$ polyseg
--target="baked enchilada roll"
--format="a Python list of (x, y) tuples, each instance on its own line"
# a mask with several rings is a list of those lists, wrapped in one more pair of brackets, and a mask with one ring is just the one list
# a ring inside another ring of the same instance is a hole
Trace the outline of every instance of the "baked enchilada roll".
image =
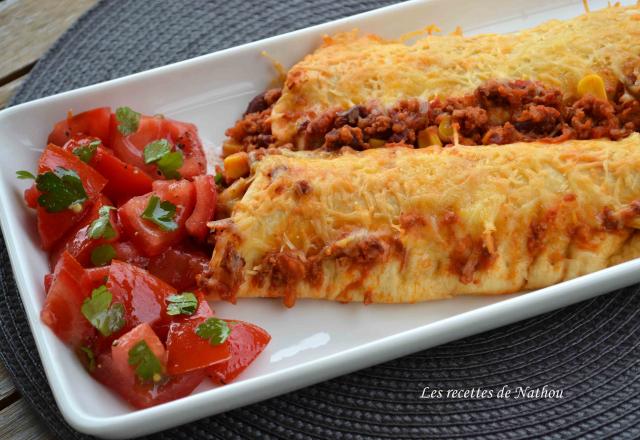
[(300, 150), (320, 149), (334, 150), (346, 145), (359, 150), (398, 144), (422, 147), (434, 144), (450, 145), (457, 144), (476, 145), (505, 144), (523, 141), (561, 142), (570, 139), (621, 138), (640, 128), (640, 107), (637, 100), (640, 95), (640, 8), (634, 7), (608, 7), (565, 21), (551, 21), (534, 28), (507, 35), (487, 34), (474, 36), (452, 35), (426, 35), (412, 43), (360, 34), (356, 31), (326, 37), (320, 47), (288, 70), (283, 88), (266, 91), (251, 102), (241, 120), (227, 131), (228, 138), (223, 147), (225, 156), (274, 146)]
[(211, 297), (233, 301), (238, 297), (282, 297), (289, 307), (299, 298), (390, 303), (403, 303), (445, 298), (463, 294), (503, 294), (548, 286), (640, 255), (635, 231), (640, 225), (640, 135), (635, 133), (621, 140), (574, 140), (555, 145), (537, 142), (478, 147), (381, 148), (358, 152), (351, 150), (340, 154), (296, 152), (269, 155), (256, 162), (246, 192), (235, 205), (229, 218), (214, 222), (215, 246), (209, 270), (199, 280)]
[(390, 303), (416, 302), (468, 294), (503, 294), (544, 287), (640, 256), (640, 236), (634, 232), (640, 224), (640, 58), (640, 8), (616, 6), (508, 35), (427, 35), (412, 43), (349, 32), (325, 38), (321, 47), (288, 70), (283, 88), (269, 90), (252, 100), (242, 118), (227, 131), (228, 140), (223, 145), (225, 188), (219, 199), (220, 220), (212, 223), (215, 247), (208, 271), (199, 280), (211, 297), (234, 301), (238, 297), (282, 297), (289, 307), (299, 298)]

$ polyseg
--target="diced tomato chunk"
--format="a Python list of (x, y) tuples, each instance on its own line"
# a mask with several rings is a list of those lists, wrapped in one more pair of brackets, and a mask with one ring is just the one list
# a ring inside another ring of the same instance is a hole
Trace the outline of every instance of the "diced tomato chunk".
[(117, 130), (118, 121), (113, 117), (111, 128), (112, 146), (115, 153), (121, 160), (138, 167), (154, 178), (162, 178), (155, 165), (144, 163), (144, 148), (152, 142), (163, 139), (167, 140), (175, 150), (183, 151), (183, 165), (178, 171), (183, 178), (191, 178), (206, 172), (206, 158), (195, 125), (156, 116), (149, 116), (143, 115), (140, 119), (138, 130), (130, 135), (123, 135)]
[(112, 154), (109, 150), (100, 147), (90, 164), (108, 180), (104, 193), (117, 202), (118, 206), (126, 202), (132, 197), (142, 195), (151, 191), (152, 179), (146, 174), (134, 165), (128, 164), (122, 161)]
[(47, 295), (49, 291), (53, 282), (53, 273), (49, 273), (44, 275), (44, 282), (45, 292)]
[(25, 190), (24, 194), (24, 198), (27, 205), (29, 207), (34, 209), (37, 208), (38, 204), (37, 200), (41, 193), (37, 190), (35, 182), (32, 186)]
[[(185, 224), (186, 220), (192, 213), (195, 202), (195, 190), (192, 183), (186, 180), (178, 181), (155, 181), (153, 187), (153, 193), (133, 198), (118, 209), (119, 218), (126, 234), (141, 252), (150, 257), (157, 255), (164, 251), (171, 246), (178, 243), (186, 234)], [(147, 206), (152, 195), (156, 195), (163, 201), (169, 202), (176, 206), (176, 211), (173, 219), (178, 227), (172, 231), (166, 231), (154, 223), (141, 217)]]
[(196, 328), (208, 318), (202, 317), (174, 323), (170, 325), (167, 341), (168, 360), (167, 367), (168, 374), (180, 374), (204, 368), (230, 359), (230, 350), (228, 340), (221, 344), (213, 345), (206, 339), (202, 338), (196, 334)]
[(161, 341), (148, 323), (142, 323), (137, 326), (116, 340), (112, 346), (112, 356), (115, 368), (123, 375), (128, 375), (135, 376), (134, 368), (129, 363), (129, 351), (139, 342), (143, 340), (146, 342), (150, 349), (160, 362), (164, 369), (166, 368), (167, 356), (165, 348)]
[(110, 266), (103, 266), (99, 267), (84, 269), (89, 279), (93, 289), (94, 289), (106, 284), (109, 274)]
[(152, 275), (143, 269), (114, 259), (110, 266), (109, 277), (106, 285), (113, 296), (113, 302), (118, 302), (123, 304), (125, 308), (125, 316), (126, 324), (118, 334), (122, 334), (142, 323), (147, 323), (155, 329), (160, 328), (169, 318), (166, 312), (166, 297), (176, 293), (176, 289)]
[(158, 384), (142, 384), (131, 375), (123, 375), (115, 365), (111, 354), (107, 353), (98, 357), (93, 375), (96, 379), (117, 393), (136, 408), (145, 408), (161, 404), (187, 396), (201, 383), (206, 376), (204, 369), (177, 376), (172, 376)]
[(48, 142), (62, 147), (67, 141), (74, 137), (81, 136), (92, 136), (101, 139), (104, 144), (110, 146), (110, 129), (111, 111), (109, 107), (100, 107), (80, 113), (75, 116), (71, 115), (55, 124), (53, 130), (49, 135)]
[[(135, 166), (124, 162), (115, 156), (111, 150), (99, 145), (88, 163), (104, 177), (108, 181), (103, 191), (109, 197), (116, 201), (118, 205), (122, 204), (132, 197), (145, 194), (151, 191), (152, 179), (144, 172)], [(64, 145), (63, 149), (73, 154), (80, 148), (86, 147), (96, 140), (100, 142), (99, 138), (88, 137), (83, 138), (75, 138), (70, 140)]]
[(149, 263), (148, 268), (149, 272), (162, 279), (180, 291), (191, 290), (197, 286), (196, 277), (208, 268), (209, 258), (203, 251), (191, 246), (183, 245), (180, 245), (170, 248), (160, 254), (149, 259)]
[[(206, 318), (213, 317), (213, 311), (210, 307), (202, 291), (198, 290), (192, 291), (198, 300), (198, 306), (195, 312), (191, 315), (187, 315), (183, 314), (170, 316), (170, 320), (166, 320), (160, 325), (155, 325), (156, 332), (160, 335), (167, 335), (169, 330), (170, 325), (176, 322), (185, 322), (191, 320), (197, 320), (201, 318)], [(179, 291), (178, 293), (184, 293)]]
[(41, 207), (37, 207), (37, 226), (42, 248), (45, 250), (50, 250), (61, 237), (66, 233), (77, 223), (83, 218), (87, 209), (93, 204), (90, 200), (85, 203), (85, 210), (79, 213), (75, 213), (69, 210), (55, 213), (50, 213)]
[(210, 175), (195, 176), (193, 181), (196, 193), (196, 204), (193, 212), (186, 222), (187, 233), (201, 241), (205, 240), (209, 232), (209, 228), (207, 226), (207, 222), (214, 219), (217, 197), (217, 190), (214, 177)]
[(227, 361), (219, 363), (207, 368), (207, 372), (213, 381), (222, 384), (228, 383), (235, 379), (238, 375), (246, 369), (264, 349), (272, 337), (265, 330), (253, 324), (241, 321), (227, 321), (231, 328), (231, 332), (228, 339), (230, 346), (231, 358)]
[(91, 284), (83, 268), (69, 253), (64, 252), (54, 270), (52, 282), (45, 300), (44, 306), (41, 312), (41, 318), (44, 323), (49, 326), (60, 339), (69, 344), (76, 346), (93, 336), (95, 331), (91, 324), (81, 313), (82, 302), (91, 294)]
[(184, 154), (184, 162), (182, 167), (178, 170), (183, 178), (190, 179), (198, 175), (206, 174), (206, 159), (201, 141), (198, 134), (197, 128), (194, 124), (167, 119), (164, 122), (164, 127), (172, 141)]
[(129, 241), (121, 241), (123, 242), (114, 243), (113, 246), (116, 253), (116, 259), (143, 268), (147, 268), (149, 264), (149, 259), (140, 253), (133, 243)]
[(194, 293), (198, 300), (198, 307), (193, 315), (181, 315), (173, 316), (173, 321), (176, 322), (201, 318), (202, 317), (206, 318), (213, 317), (213, 312), (202, 291), (196, 290), (192, 293)]
[(99, 194), (107, 184), (107, 180), (102, 175), (75, 155), (53, 144), (49, 144), (44, 151), (39, 161), (38, 168), (38, 173), (43, 173), (47, 171), (54, 171), (57, 167), (61, 167), (75, 171), (81, 180), (88, 197), (93, 197)]
[(91, 252), (98, 246), (108, 243), (112, 243), (118, 240), (119, 234), (115, 217), (116, 211), (110, 211), (111, 223), (116, 236), (109, 239), (102, 238), (94, 239), (89, 236), (89, 229), (94, 220), (99, 219), (99, 211), (102, 206), (111, 206), (111, 201), (105, 197), (100, 195), (93, 204), (90, 210), (65, 236), (50, 252), (50, 266), (54, 267), (58, 259), (63, 252), (68, 252), (82, 265), (86, 267), (92, 265), (91, 260)]
[(82, 212), (75, 212), (69, 209), (59, 212), (48, 212), (41, 206), (37, 206), (38, 222), (38, 229), (43, 249), (48, 250), (78, 222), (83, 218), (95, 197), (100, 194), (107, 182), (102, 176), (74, 155), (50, 143), (43, 153), (39, 162), (38, 172), (42, 173), (55, 170), (58, 166), (75, 171), (80, 178), (89, 199), (84, 203)]

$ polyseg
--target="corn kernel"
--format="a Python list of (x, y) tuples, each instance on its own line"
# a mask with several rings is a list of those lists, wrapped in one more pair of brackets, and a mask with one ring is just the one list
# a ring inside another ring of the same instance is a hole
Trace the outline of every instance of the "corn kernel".
[(227, 156), (224, 160), (224, 171), (226, 180), (229, 182), (233, 181), (241, 177), (248, 175), (250, 170), (248, 154), (245, 152), (238, 152)]
[(438, 129), (432, 126), (420, 131), (418, 134), (418, 148), (423, 148), (434, 145), (442, 147), (442, 143), (438, 135)]
[(451, 118), (449, 115), (445, 115), (440, 123), (438, 127), (438, 135), (442, 141), (450, 141), (454, 135), (454, 131), (453, 127), (451, 123)]
[(582, 97), (588, 94), (590, 94), (596, 98), (601, 99), (606, 101), (608, 99), (603, 78), (596, 74), (589, 74), (582, 78), (579, 82), (577, 86), (577, 91), (579, 96)]
[(243, 149), (242, 145), (233, 140), (228, 140), (223, 143), (222, 150), (222, 156), (225, 157), (229, 156), (235, 153), (237, 153), (243, 150)]

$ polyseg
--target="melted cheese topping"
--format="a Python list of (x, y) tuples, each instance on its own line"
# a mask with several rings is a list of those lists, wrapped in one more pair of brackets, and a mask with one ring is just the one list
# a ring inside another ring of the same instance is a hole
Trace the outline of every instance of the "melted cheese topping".
[[(243, 198), (232, 208), (231, 225), (218, 234), (212, 261), (213, 278), (238, 280), (233, 293), (241, 297), (283, 296), (294, 300), (299, 297), (336, 300), (398, 303), (444, 298), (460, 294), (499, 294), (539, 288), (594, 271), (640, 255), (636, 231), (640, 223), (640, 135), (636, 133), (618, 143), (606, 140), (572, 141), (561, 144), (521, 143), (502, 146), (413, 149), (383, 148), (328, 157), (296, 152), (268, 156), (255, 165), (253, 180)], [(231, 242), (234, 264), (221, 264)], [(220, 274), (221, 267), (234, 267), (237, 274)]]
[(403, 98), (414, 97), (426, 99), (467, 95), (488, 79), (522, 79), (537, 80), (561, 90), (567, 98), (575, 97), (577, 82), (587, 74), (596, 73), (604, 78), (606, 86), (613, 90), (619, 80), (634, 93), (640, 92), (635, 83), (640, 67), (640, 8), (634, 6), (608, 8), (565, 21), (551, 21), (532, 29), (506, 35), (487, 34), (475, 36), (448, 35), (444, 36), (429, 35), (410, 45), (394, 40), (385, 40), (373, 35), (359, 36), (357, 31), (326, 37), (321, 47), (291, 68), (288, 73), (283, 93), (272, 112), (272, 131), (281, 143), (293, 140), (301, 122), (332, 108), (345, 109), (374, 100), (389, 106)]

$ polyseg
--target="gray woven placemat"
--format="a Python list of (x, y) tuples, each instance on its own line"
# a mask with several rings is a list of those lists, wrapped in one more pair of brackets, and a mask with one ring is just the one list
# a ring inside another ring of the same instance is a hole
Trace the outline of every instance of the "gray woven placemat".
[[(640, 319), (640, 294), (636, 286), (480, 335), (451, 343), (260, 403), (206, 419), (156, 435), (160, 439), (239, 438), (329, 438), (352, 439), (375, 438), (595, 438), (640, 436)], [(36, 66), (13, 100), (14, 104), (188, 58), (235, 45), (371, 9), (390, 2), (347, 0), (229, 2), (181, 1), (104, 1), (80, 19)], [(0, 353), (19, 389), (50, 428), (61, 440), (86, 438), (65, 425), (54, 402), (11, 275), (6, 249), (0, 244)], [(501, 389), (504, 385), (536, 388), (546, 385), (563, 390), (563, 399), (510, 398), (506, 399), (419, 399), (423, 389)]]

